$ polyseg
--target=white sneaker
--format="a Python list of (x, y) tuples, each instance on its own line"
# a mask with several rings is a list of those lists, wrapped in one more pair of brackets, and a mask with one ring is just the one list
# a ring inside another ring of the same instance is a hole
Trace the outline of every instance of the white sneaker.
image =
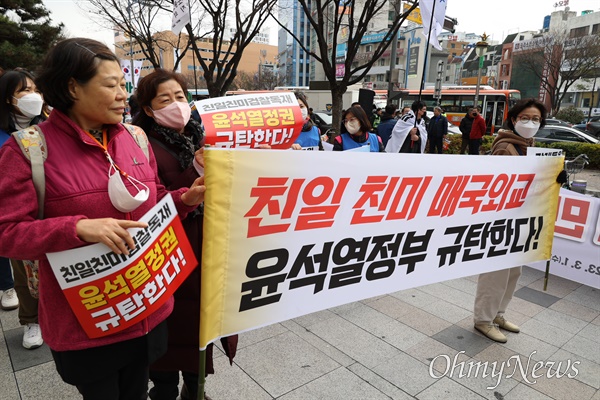
[(19, 303), (18, 298), (14, 289), (14, 287), (3, 292), (2, 296), (1, 297), (1, 303), (0, 305), (3, 310), (12, 310), (18, 308)]
[(42, 346), (43, 342), (41, 331), (39, 324), (29, 323), (24, 328), (24, 333), (23, 340), (22, 344), (24, 348), (29, 349), (34, 349)]

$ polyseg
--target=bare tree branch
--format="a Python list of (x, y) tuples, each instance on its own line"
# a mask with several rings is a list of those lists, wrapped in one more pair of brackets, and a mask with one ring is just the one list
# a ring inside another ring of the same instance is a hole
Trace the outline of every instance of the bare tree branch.
[(555, 116), (560, 109), (561, 103), (570, 88), (580, 79), (598, 75), (600, 71), (600, 35), (591, 35), (571, 38), (566, 31), (555, 31), (549, 33), (542, 38), (537, 39), (533, 48), (513, 54), (515, 59), (513, 69), (523, 68), (530, 72), (540, 80), (540, 87), (550, 95), (551, 112)]
[[(418, 2), (414, 1), (411, 7), (405, 12), (399, 12), (400, 1), (376, 0), (346, 1), (340, 2), (336, 0), (311, 0), (309, 9), (309, 0), (298, 0), (296, 4), (301, 7), (307, 20), (312, 28), (310, 35), (314, 35), (317, 48), (307, 46), (286, 26), (284, 21), (272, 14), (279, 26), (287, 32), (299, 45), (306, 54), (321, 64), (332, 93), (333, 119), (334, 126), (341, 126), (342, 96), (350, 85), (360, 82), (368, 73), (370, 69), (386, 51), (392, 42), (392, 38), (397, 35), (401, 25), (407, 17), (417, 6)], [(359, 49), (364, 35), (369, 32), (369, 23), (378, 17), (386, 20), (386, 26), (379, 31), (386, 33), (369, 58), (358, 59)], [(345, 74), (341, 77), (336, 77), (336, 50), (338, 43), (346, 43)], [(393, 6), (395, 12), (393, 20), (388, 20), (388, 5)], [(343, 38), (341, 33), (347, 31), (347, 39)], [(285, 13), (286, 9), (280, 9), (280, 14)]]

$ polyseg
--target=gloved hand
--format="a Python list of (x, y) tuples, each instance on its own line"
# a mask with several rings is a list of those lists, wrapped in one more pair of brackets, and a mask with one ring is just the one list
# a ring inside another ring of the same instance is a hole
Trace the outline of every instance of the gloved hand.
[(563, 184), (567, 182), (567, 174), (565, 170), (562, 170), (558, 175), (556, 179), (556, 182), (562, 185)]

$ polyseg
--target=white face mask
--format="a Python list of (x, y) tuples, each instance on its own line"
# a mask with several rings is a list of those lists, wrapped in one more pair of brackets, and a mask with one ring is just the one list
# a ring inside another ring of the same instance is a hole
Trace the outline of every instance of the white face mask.
[(306, 108), (301, 108), (301, 111), (303, 120), (307, 120), (308, 118), (308, 109)]
[(349, 133), (353, 135), (359, 132), (360, 128), (360, 123), (357, 121), (351, 121), (346, 123), (346, 128), (348, 132)]
[(527, 139), (532, 137), (536, 134), (539, 129), (540, 124), (539, 123), (535, 123), (531, 120), (526, 123), (521, 122), (523, 121), (518, 121), (515, 125), (515, 129), (518, 134), (522, 137)]
[[(138, 191), (137, 195), (132, 197), (121, 178), (121, 173), (115, 168), (114, 163), (110, 159), (111, 165), (108, 174), (109, 175), (108, 190), (109, 197), (113, 206), (118, 210), (125, 213), (131, 212), (137, 208), (147, 200), (148, 200), (150, 191), (149, 188), (138, 180), (128, 175), (127, 179)], [(145, 188), (140, 190), (136, 183)]]
[(16, 107), (20, 110), (21, 113), (27, 117), (33, 118), (41, 114), (43, 104), (43, 100), (39, 93), (31, 93), (19, 98), (14, 97), (17, 101)]

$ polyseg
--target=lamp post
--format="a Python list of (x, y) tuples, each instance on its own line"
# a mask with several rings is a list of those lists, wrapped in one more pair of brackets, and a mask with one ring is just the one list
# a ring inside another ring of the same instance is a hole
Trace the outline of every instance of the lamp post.
[(478, 100), (480, 87), (481, 75), (481, 71), (483, 67), (483, 56), (487, 50), (488, 44), (486, 41), (488, 36), (484, 33), (481, 37), (482, 40), (476, 43), (475, 48), (476, 54), (478, 58), (478, 72), (476, 88), (474, 103), (474, 107), (478, 107)]

